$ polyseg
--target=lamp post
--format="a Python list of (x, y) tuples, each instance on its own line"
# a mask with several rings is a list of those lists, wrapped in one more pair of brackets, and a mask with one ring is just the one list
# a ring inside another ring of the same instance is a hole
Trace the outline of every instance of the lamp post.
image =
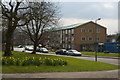
[[(96, 33), (95, 37), (95, 41), (94, 44), (96, 49), (95, 50), (95, 60), (97, 63), (97, 49), (98, 51), (97, 41), (96, 37), (97, 37), (96, 26), (95, 27), (95, 35)], [(95, 20), (95, 24), (97, 24), (97, 21), (102, 19), (100, 18), (99, 18)]]

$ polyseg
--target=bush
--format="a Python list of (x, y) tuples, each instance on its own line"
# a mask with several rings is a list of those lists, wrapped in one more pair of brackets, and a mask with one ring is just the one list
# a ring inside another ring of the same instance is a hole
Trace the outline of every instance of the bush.
[(31, 65), (38, 66), (42, 65), (55, 66), (60, 66), (67, 65), (67, 61), (63, 60), (59, 58), (60, 59), (53, 59), (47, 58), (43, 58), (39, 57), (41, 58), (29, 57), (22, 58), (20, 59), (21, 58), (7, 57), (3, 57), (1, 58), (2, 62), (2, 65), (10, 65), (23, 66), (27, 66)]

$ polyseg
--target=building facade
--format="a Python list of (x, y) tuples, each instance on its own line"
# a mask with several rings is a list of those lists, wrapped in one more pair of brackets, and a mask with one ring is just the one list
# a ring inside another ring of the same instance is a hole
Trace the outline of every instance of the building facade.
[(75, 24), (67, 26), (54, 28), (49, 30), (45, 32), (46, 36), (46, 40), (48, 41), (44, 42), (49, 46), (53, 48), (60, 48), (71, 49), (75, 49), (79, 51), (84, 50), (94, 50), (94, 44), (97, 43), (102, 43), (106, 42), (106, 28), (102, 26), (91, 21), (86, 23), (80, 24)]

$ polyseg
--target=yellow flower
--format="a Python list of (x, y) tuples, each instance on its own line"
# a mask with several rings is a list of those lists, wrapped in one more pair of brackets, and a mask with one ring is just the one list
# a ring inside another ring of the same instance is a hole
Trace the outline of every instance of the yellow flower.
[(34, 56), (33, 59), (35, 59)]
[(10, 58), (11, 60), (11, 57)]

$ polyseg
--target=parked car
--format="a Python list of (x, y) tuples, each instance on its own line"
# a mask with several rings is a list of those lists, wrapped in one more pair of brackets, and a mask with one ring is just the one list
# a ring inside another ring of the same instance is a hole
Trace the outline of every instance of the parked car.
[(66, 55), (66, 51), (68, 50), (65, 49), (60, 49), (55, 52), (57, 56), (57, 54), (63, 55)]
[(39, 52), (48, 53), (48, 50), (45, 48), (37, 48), (37, 50), (35, 51)]
[(23, 48), (23, 46), (22, 45), (18, 45), (18, 48)]
[(25, 50), (27, 50), (32, 51), (33, 50), (33, 46), (25, 46)]
[(67, 55), (74, 56), (81, 56), (82, 54), (76, 50), (69, 50), (65, 53), (67, 53)]

